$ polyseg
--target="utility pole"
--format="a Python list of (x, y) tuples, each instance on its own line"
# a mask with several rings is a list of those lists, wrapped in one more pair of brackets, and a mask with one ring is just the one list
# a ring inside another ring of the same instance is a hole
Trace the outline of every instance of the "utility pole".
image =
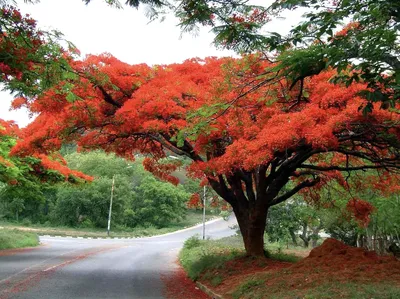
[(206, 186), (204, 186), (203, 193), (203, 234), (202, 239), (205, 240), (205, 220), (206, 204)]
[(115, 175), (113, 175), (112, 182), (111, 194), (109, 210), (108, 220), (107, 235), (108, 237), (110, 233), (111, 216), (112, 210), (112, 205), (114, 189), (115, 179)]

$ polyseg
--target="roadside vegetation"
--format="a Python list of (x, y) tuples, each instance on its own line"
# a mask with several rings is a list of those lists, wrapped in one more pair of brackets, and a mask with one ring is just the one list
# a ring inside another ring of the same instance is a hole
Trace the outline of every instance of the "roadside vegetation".
[[(149, 4), (152, 19), (172, 8), (185, 31), (198, 30), (199, 25), (209, 26), (216, 35), (215, 45), (244, 54), (241, 59), (221, 58), (189, 59), (182, 63), (152, 67), (143, 64), (129, 65), (108, 54), (79, 57), (79, 51), (57, 34), (40, 30), (29, 16), (24, 16), (6, 0), (0, 10), (0, 83), (16, 96), (13, 108), (25, 107), (36, 116), (35, 120), (21, 131), (11, 122), (0, 121), (0, 220), (39, 228), (60, 227), (56, 234), (62, 235), (67, 230), (104, 235), (110, 202), (113, 197), (112, 230), (128, 236), (150, 235), (183, 228), (190, 214), (187, 204), (194, 209), (200, 206), (202, 190), (198, 185), (208, 185), (208, 202), (213, 204), (210, 214), (219, 215), (219, 198), (210, 193), (211, 188), (233, 208), (246, 246), (234, 238), (212, 241), (188, 240), (180, 256), (181, 262), (192, 279), (202, 281), (231, 298), (364, 298), (399, 298), (400, 214), (399, 186), (400, 178), (400, 100), (399, 1), (360, 0), (356, 1), (306, 0), (273, 1), (270, 7), (253, 5), (242, 0), (224, 1), (126, 1), (129, 6), (137, 7), (142, 3)], [(302, 20), (286, 34), (265, 31), (264, 25), (283, 16), (285, 11), (308, 8)], [(129, 161), (103, 152), (77, 153), (70, 142), (76, 142), (83, 149), (101, 149), (126, 157)], [(313, 249), (307, 257), (300, 259), (291, 246)], [(264, 253), (264, 239), (275, 244)], [(185, 166), (196, 180), (188, 179), (183, 170)], [(133, 153), (139, 153), (137, 162), (131, 162)], [(321, 239), (322, 232), (335, 238)], [(120, 5), (119, 1), (107, 0), (109, 4)], [(182, 160), (171, 153), (187, 158)]]
[[(241, 236), (237, 235), (216, 240), (201, 240), (196, 236), (189, 238), (185, 243), (183, 248), (180, 253), (179, 258), (181, 264), (192, 280), (197, 280), (201, 277), (202, 279), (209, 280), (213, 285), (217, 285), (222, 282), (222, 277), (213, 275), (214, 271), (222, 270), (229, 261), (246, 259), (246, 255), (242, 238)], [(283, 249), (277, 244), (271, 244), (266, 246), (266, 254), (269, 259), (286, 262), (296, 262), (304, 252), (304, 248), (291, 248), (291, 253), (287, 253), (287, 249)], [(264, 263), (264, 258), (251, 257), (248, 263)]]
[[(197, 238), (191, 238), (187, 240), (180, 254), (180, 262), (190, 278), (199, 282), (226, 298), (252, 298), (350, 298), (400, 298), (400, 262), (392, 256), (379, 256), (373, 252), (368, 252), (361, 248), (350, 247), (339, 241), (332, 239), (326, 239), (322, 245), (308, 252), (298, 247), (283, 248), (276, 244), (267, 245), (267, 257), (250, 257), (245, 255), (243, 244), (240, 237), (236, 236), (217, 240), (208, 240), (204, 241)], [(306, 252), (307, 257), (303, 257)]]
[[(108, 237), (105, 228), (85, 228), (62, 226), (53, 226), (45, 224), (33, 224), (29, 222), (15, 223), (17, 222), (0, 222), (0, 226), (3, 226), (7, 228), (22, 231), (30, 231), (40, 235), (63, 236), (81, 237), (104, 238)], [(115, 238), (153, 236), (172, 232), (196, 225), (202, 222), (202, 211), (188, 210), (184, 219), (178, 222), (173, 222), (162, 228), (158, 228), (154, 226), (128, 228), (122, 228), (112, 229), (110, 232), (110, 237)], [(206, 213), (206, 221), (213, 219), (218, 216), (208, 210)]]
[[(81, 171), (93, 177), (93, 181), (79, 184), (72, 184), (68, 182), (53, 184), (47, 184), (39, 181), (24, 185), (0, 184), (0, 224), (10, 228), (33, 231), (38, 234), (66, 236), (75, 236), (100, 238), (107, 236), (106, 232), (113, 177), (114, 181), (113, 199), (110, 237), (129, 237), (150, 236), (171, 232), (195, 225), (202, 222), (202, 205), (191, 199), (195, 193), (195, 198), (200, 199), (204, 189), (199, 187), (198, 181), (187, 178), (184, 169), (177, 169), (176, 174), (180, 182), (179, 187), (157, 179), (144, 169), (142, 163), (143, 158), (137, 157), (136, 161), (130, 161), (99, 151), (87, 153), (76, 153), (75, 146), (64, 146), (62, 153), (70, 168)], [(206, 220), (218, 217), (221, 212), (212, 194), (208, 192), (208, 202), (206, 210)]]
[(16, 230), (14, 229), (0, 228), (0, 250), (7, 249), (11, 249), (27, 247), (31, 247), (39, 245), (39, 239), (36, 233)]

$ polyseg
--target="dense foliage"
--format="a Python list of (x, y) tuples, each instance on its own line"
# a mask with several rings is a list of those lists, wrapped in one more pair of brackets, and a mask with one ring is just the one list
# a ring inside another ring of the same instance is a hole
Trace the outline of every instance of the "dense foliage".
[[(326, 69), (333, 68), (339, 72), (331, 81), (344, 82), (349, 85), (355, 82), (363, 81), (367, 83), (368, 89), (364, 89), (361, 94), (368, 100), (362, 107), (365, 113), (373, 110), (373, 102), (380, 102), (382, 108), (394, 108), (399, 98), (400, 66), (398, 41), (400, 29), (400, 3), (396, 0), (352, 0), (304, 0), (272, 1), (268, 7), (264, 4), (254, 5), (259, 1), (252, 2), (240, 0), (219, 1), (211, 0), (194, 1), (190, 0), (162, 1), (139, 1), (126, 1), (126, 4), (137, 8), (141, 3), (148, 6), (151, 19), (173, 12), (179, 20), (179, 24), (183, 31), (196, 31), (200, 25), (210, 27), (215, 34), (215, 45), (241, 52), (261, 51), (267, 54), (267, 59), (280, 62), (280, 66), (277, 75), (287, 77), (293, 85), (307, 77), (315, 75)], [(303, 19), (286, 34), (265, 30), (267, 24), (283, 16), (286, 12), (300, 10), (299, 15), (305, 11)], [(121, 7), (119, 0), (107, 1), (107, 3)], [(83, 0), (88, 4), (91, 0)]]
[[(5, 3), (0, 3), (0, 82), (4, 84), (3, 89), (7, 90), (19, 96), (24, 96), (17, 99), (15, 103), (18, 106), (25, 105), (29, 105), (29, 100), (35, 97), (55, 84), (75, 77), (71, 70), (68, 62), (77, 50), (70, 42), (63, 40), (61, 32), (55, 31), (45, 31), (38, 28), (35, 20), (28, 15), (23, 16), (17, 8)], [(64, 88), (61, 92), (67, 95), (70, 93), (68, 86), (64, 81)]]
[[(100, 55), (73, 62), (72, 67), (86, 76), (74, 82), (73, 93), (83, 100), (69, 101), (65, 95), (57, 93), (57, 86), (40, 96), (30, 107), (39, 116), (23, 132), (24, 139), (13, 148), (13, 153), (21, 155), (57, 150), (64, 141), (76, 140), (81, 147), (89, 149), (101, 148), (132, 159), (136, 150), (152, 156), (143, 160), (145, 168), (160, 178), (177, 184), (178, 180), (170, 174), (181, 165), (175, 161), (164, 162), (165, 150), (193, 159), (189, 169), (192, 176), (206, 180), (219, 195), (232, 205), (246, 240), (258, 239), (256, 248), (262, 248), (262, 231), (255, 234), (255, 227), (263, 230), (268, 208), (285, 200), (300, 191), (305, 192), (310, 201), (318, 201), (318, 192), (308, 191), (311, 186), (319, 189), (336, 180), (344, 187), (349, 187), (341, 172), (383, 168), (382, 178), (388, 187), (393, 186), (393, 176), (388, 176), (387, 171), (398, 169), (398, 115), (385, 110), (377, 109), (365, 117), (358, 109), (365, 102), (357, 93), (366, 87), (361, 82), (350, 86), (334, 85), (328, 82), (336, 73), (330, 70), (305, 81), (301, 88), (290, 88), (290, 83), (271, 74), (265, 74), (265, 70), (274, 66), (255, 55), (238, 60), (226, 58), (222, 59), (190, 60), (183, 63), (151, 68), (145, 65), (128, 65), (109, 55)], [(212, 116), (222, 108), (226, 109), (216, 117)], [(356, 200), (352, 204), (362, 206), (362, 200)], [(290, 180), (292, 188), (282, 189)], [(263, 85), (269, 75), (269, 84)]]
[(76, 183), (90, 181), (92, 178), (78, 171), (70, 170), (66, 165), (66, 161), (59, 155), (55, 153), (49, 156), (41, 155), (35, 155), (23, 157), (18, 157), (10, 155), (10, 151), (18, 139), (19, 128), (12, 122), (0, 121), (0, 197), (2, 208), (0, 216), (16, 218), (18, 220), (19, 216), (26, 217), (29, 215), (36, 215), (40, 205), (45, 202), (45, 195), (48, 194), (52, 184), (61, 182)]
[(119, 229), (152, 226), (160, 228), (177, 222), (185, 218), (187, 211), (186, 204), (190, 194), (185, 191), (186, 184), (176, 187), (164, 182), (154, 179), (151, 174), (145, 171), (140, 161), (132, 163), (120, 158), (96, 151), (89, 153), (69, 153), (65, 157), (69, 167), (80, 170), (93, 177), (93, 182), (76, 185), (61, 183), (54, 185), (39, 183), (15, 187), (4, 184), (1, 190), (0, 203), (2, 210), (0, 217), (10, 220), (22, 220), (24, 224), (37, 223), (86, 228), (105, 228), (107, 224), (112, 182), (112, 177), (115, 177), (115, 186), (113, 194), (112, 219), (113, 228)]
[[(145, 168), (161, 179), (177, 184), (179, 180), (171, 174), (181, 165), (175, 161), (165, 161), (166, 151), (189, 158), (194, 162), (188, 167), (191, 175), (209, 185), (232, 207), (238, 219), (247, 252), (256, 255), (263, 254), (263, 233), (269, 208), (282, 202), (301, 191), (309, 203), (318, 203), (322, 189), (335, 182), (347, 190), (351, 187), (362, 191), (364, 181), (358, 180), (351, 186), (343, 174), (371, 169), (379, 170), (377, 189), (397, 190), (396, 175), (399, 164), (399, 117), (396, 113), (398, 92), (397, 59), (398, 5), (381, 1), (359, 0), (354, 5), (347, 1), (336, 2), (331, 9), (329, 1), (277, 1), (268, 9), (240, 1), (179, 1), (168, 3), (157, 1), (127, 1), (129, 5), (137, 7), (141, 2), (150, 4), (155, 15), (167, 9), (174, 9), (183, 27), (190, 30), (199, 24), (212, 26), (220, 45), (243, 51), (258, 49), (277, 52), (273, 57), (257, 54), (237, 59), (194, 59), (166, 66), (127, 65), (108, 54), (77, 60), (62, 51), (67, 72), (61, 72), (62, 80), (55, 80), (32, 98), (29, 93), (15, 101), (14, 106), (25, 105), (39, 117), (20, 134), (24, 138), (13, 148), (12, 153), (21, 157), (54, 152), (65, 142), (77, 141), (80, 147), (88, 149), (103, 149), (133, 160), (136, 152), (147, 155), (143, 162)], [(259, 31), (274, 13), (304, 5), (316, 6), (305, 23), (298, 26), (286, 37), (278, 34), (262, 35)], [(367, 223), (373, 207), (363, 199), (353, 197), (346, 203), (346, 209), (354, 214), (358, 222)], [(340, 22), (347, 17), (356, 21), (340, 31)], [(9, 77), (17, 81), (22, 79), (16, 74)], [(389, 105), (393, 106), (391, 110), (381, 110)]]

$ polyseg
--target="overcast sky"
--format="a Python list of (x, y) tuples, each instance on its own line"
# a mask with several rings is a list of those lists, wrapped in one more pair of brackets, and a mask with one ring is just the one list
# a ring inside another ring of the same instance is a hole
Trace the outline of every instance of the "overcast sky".
[[(19, 0), (18, 5), (23, 14), (29, 14), (38, 21), (39, 28), (48, 29), (56, 29), (62, 32), (66, 39), (74, 43), (83, 54), (99, 54), (107, 51), (122, 61), (132, 64), (142, 63), (153, 64), (167, 64), (175, 62), (181, 62), (186, 59), (194, 57), (221, 56), (233, 56), (234, 52), (217, 50), (212, 45), (213, 35), (209, 32), (209, 28), (202, 28), (197, 37), (185, 32), (181, 37), (181, 30), (176, 26), (177, 21), (172, 15), (163, 22), (155, 21), (150, 23), (146, 17), (143, 9), (137, 10), (126, 6), (123, 10), (112, 8), (106, 5), (104, 0), (95, 0), (89, 5), (85, 5), (82, 0), (41, 0), (39, 4), (26, 4)], [(30, 120), (26, 111), (22, 110), (16, 111), (8, 111), (12, 96), (0, 91), (0, 118), (14, 120), (21, 126), (25, 126)], [(285, 19), (270, 24), (268, 30), (282, 32), (288, 30), (293, 20), (299, 18), (292, 14)], [(266, 5), (271, 1), (256, 1)]]

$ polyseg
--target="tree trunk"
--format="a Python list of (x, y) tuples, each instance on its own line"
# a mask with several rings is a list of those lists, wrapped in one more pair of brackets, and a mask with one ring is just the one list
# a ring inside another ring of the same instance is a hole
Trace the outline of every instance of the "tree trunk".
[(298, 246), (297, 240), (295, 232), (291, 229), (289, 229), (289, 233), (291, 237), (292, 241), (294, 245), (294, 246)]
[(322, 228), (322, 225), (318, 225), (320, 226), (310, 228), (312, 229), (312, 248), (318, 247), (317, 246), (317, 242), (319, 238), (319, 233)]
[(263, 211), (254, 208), (245, 210), (241, 209), (234, 209), (234, 210), (239, 226), (243, 239), (246, 252), (247, 256), (264, 256), (264, 233), (266, 224), (267, 210)]
[(310, 237), (307, 235), (308, 225), (305, 221), (303, 224), (303, 230), (301, 235), (299, 235), (300, 239), (303, 241), (305, 249), (309, 247), (309, 243)]

